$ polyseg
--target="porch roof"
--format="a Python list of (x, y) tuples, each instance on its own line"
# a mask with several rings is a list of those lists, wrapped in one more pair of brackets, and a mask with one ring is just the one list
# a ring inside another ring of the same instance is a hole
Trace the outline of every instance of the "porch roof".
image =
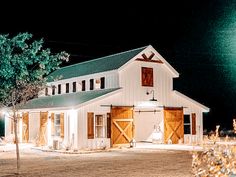
[(64, 94), (60, 95), (50, 96), (41, 97), (31, 100), (27, 103), (18, 109), (32, 109), (47, 108), (51, 108), (70, 107), (77, 106), (81, 104), (97, 98), (105, 95), (120, 89), (121, 88), (113, 88), (111, 89), (106, 89), (89, 91), (85, 91), (73, 93)]

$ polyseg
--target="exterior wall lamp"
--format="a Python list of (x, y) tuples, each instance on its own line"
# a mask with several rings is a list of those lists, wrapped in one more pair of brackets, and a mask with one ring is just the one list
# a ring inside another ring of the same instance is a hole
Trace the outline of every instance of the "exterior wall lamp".
[(151, 92), (147, 91), (146, 94), (148, 95), (152, 93), (153, 95), (153, 97), (148, 101), (156, 101), (158, 100), (154, 98), (154, 90), (149, 91)]

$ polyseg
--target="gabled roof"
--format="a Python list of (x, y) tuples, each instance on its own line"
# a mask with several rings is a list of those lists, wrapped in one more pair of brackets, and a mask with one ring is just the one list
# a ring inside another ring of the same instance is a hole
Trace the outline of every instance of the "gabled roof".
[(72, 65), (65, 67), (63, 67), (55, 71), (48, 76), (48, 82), (52, 82), (54, 78), (58, 78), (59, 80), (71, 78), (76, 77), (103, 72), (117, 69), (119, 68), (146, 48), (147, 47), (142, 47), (135, 49), (116, 54), (107, 56), (92, 60)]
[(211, 109), (202, 104), (198, 102), (183, 94), (175, 90), (173, 92), (177, 95), (193, 103), (197, 105), (204, 110), (202, 111), (205, 112), (209, 112), (210, 110)]
[(30, 101), (23, 106), (18, 109), (30, 109), (49, 108), (57, 108), (74, 107), (89, 101), (105, 95), (116, 91), (120, 89), (121, 88), (114, 88), (112, 89), (107, 89), (88, 91), (85, 92), (85, 91), (67, 94), (57, 95), (53, 96), (49, 96), (37, 98)]

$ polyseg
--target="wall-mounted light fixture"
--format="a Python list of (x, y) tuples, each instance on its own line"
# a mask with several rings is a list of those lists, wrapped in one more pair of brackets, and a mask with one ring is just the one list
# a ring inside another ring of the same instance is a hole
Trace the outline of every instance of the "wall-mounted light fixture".
[(149, 91), (151, 92), (147, 91), (146, 94), (148, 95), (152, 93), (153, 95), (153, 97), (148, 101), (156, 101), (158, 100), (154, 98), (154, 90)]

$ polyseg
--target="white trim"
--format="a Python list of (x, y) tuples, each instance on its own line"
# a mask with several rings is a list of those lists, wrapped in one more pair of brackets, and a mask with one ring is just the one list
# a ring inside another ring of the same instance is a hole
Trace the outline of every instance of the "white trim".
[(167, 68), (167, 70), (171, 72), (172, 76), (175, 78), (179, 77), (179, 73), (164, 59), (164, 58), (150, 45), (148, 46), (143, 50), (131, 59), (118, 69), (118, 71), (124, 70), (123, 69), (137, 58), (137, 56), (146, 51), (150, 51), (150, 49), (153, 53), (154, 52), (158, 59), (162, 61), (163, 63), (162, 65)]
[(164, 63), (164, 67), (165, 65), (166, 67), (172, 74), (174, 78), (178, 78), (179, 77), (179, 73), (164, 59), (156, 50), (155, 48), (154, 48), (150, 45), (149, 44), (148, 48), (153, 51), (158, 58), (159, 59)]
[(110, 92), (94, 99), (88, 101), (78, 105), (78, 106), (75, 107), (75, 109), (78, 109), (82, 107), (93, 103), (94, 102), (101, 100), (105, 98), (113, 95), (122, 91), (124, 89), (121, 88), (112, 92)]
[(202, 112), (209, 112), (210, 110), (211, 109), (198, 102), (183, 94), (175, 90), (173, 90), (174, 93), (179, 96), (193, 103), (194, 104), (195, 104), (200, 107), (205, 111)]

